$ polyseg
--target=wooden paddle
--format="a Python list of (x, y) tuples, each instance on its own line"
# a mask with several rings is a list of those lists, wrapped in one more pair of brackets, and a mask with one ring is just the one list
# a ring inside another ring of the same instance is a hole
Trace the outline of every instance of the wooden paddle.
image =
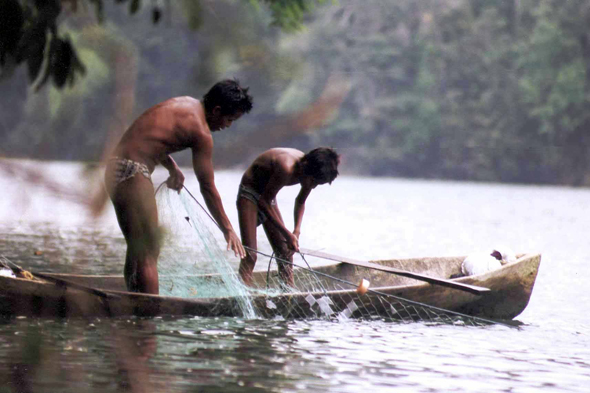
[(302, 254), (335, 261), (366, 268), (387, 272), (437, 285), (443, 286), (468, 292), (474, 294), (481, 295), (491, 290), (488, 288), (456, 282), (449, 280), (432, 277), (417, 273), (402, 270), (370, 262), (354, 260), (349, 258), (334, 255), (323, 252), (300, 248), (299, 251)]

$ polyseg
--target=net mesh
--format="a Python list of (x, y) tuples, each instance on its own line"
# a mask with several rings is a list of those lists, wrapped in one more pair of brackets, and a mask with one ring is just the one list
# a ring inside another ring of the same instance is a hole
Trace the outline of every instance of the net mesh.
[[(259, 254), (257, 266), (267, 266), (266, 271), (257, 271), (252, 288), (244, 286), (236, 274), (239, 261), (231, 260), (224, 248), (224, 240), (220, 236), (216, 224), (200, 202), (187, 190), (180, 193), (170, 190), (165, 185), (159, 187), (156, 193), (161, 222), (165, 235), (159, 263), (160, 281), (160, 294), (188, 298), (204, 298), (211, 302), (213, 311), (220, 313), (220, 303), (227, 309), (226, 314), (252, 318), (271, 318), (300, 319), (304, 318), (389, 320), (403, 322), (416, 322), (478, 326), (493, 324), (497, 322), (427, 305), (384, 292), (379, 288), (358, 292), (358, 282), (354, 282), (322, 272), (320, 268), (311, 267), (303, 255), (296, 255), (293, 265), (293, 286), (287, 286), (278, 275), (277, 258), (261, 251), (249, 250)], [(291, 263), (280, 259), (279, 263)]]
[(387, 320), (407, 323), (419, 322), (437, 324), (453, 324), (475, 326), (484, 326), (497, 323), (496, 321), (476, 317), (428, 305), (383, 292), (379, 288), (375, 289), (359, 290), (359, 284), (326, 274), (310, 268), (306, 260), (302, 257), (303, 265), (294, 262), (294, 287), (286, 287), (278, 275), (275, 257), (264, 255), (271, 259), (264, 282), (257, 283), (256, 289), (261, 293), (252, 299), (258, 316), (269, 318), (279, 316), (287, 319), (318, 318), (344, 320), (348, 319)]
[(158, 264), (160, 294), (170, 296), (200, 298), (231, 297), (237, 300), (238, 306), (244, 316), (251, 317), (255, 316), (246, 288), (239, 280), (235, 270), (219, 240), (214, 234), (217, 229), (209, 217), (204, 214), (186, 192), (177, 193), (163, 184), (156, 191), (156, 199), (158, 206), (160, 226), (163, 232), (161, 253)]

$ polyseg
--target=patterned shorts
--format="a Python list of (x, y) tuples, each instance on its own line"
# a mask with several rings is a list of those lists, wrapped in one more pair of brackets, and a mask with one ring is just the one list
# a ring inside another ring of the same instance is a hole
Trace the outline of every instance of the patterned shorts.
[[(240, 184), (238, 195), (237, 199), (244, 198), (252, 202), (258, 207), (258, 202), (260, 198), (260, 194), (259, 194), (251, 188)], [(258, 213), (257, 226), (261, 224), (267, 220), (267, 215), (262, 212), (260, 208), (258, 208)], [(276, 205), (276, 200), (271, 201), (271, 205)]]
[(124, 181), (133, 177), (139, 173), (151, 181), (151, 175), (149, 169), (145, 164), (133, 161), (128, 159), (116, 157), (112, 157), (107, 164), (107, 172), (110, 172), (114, 187)]

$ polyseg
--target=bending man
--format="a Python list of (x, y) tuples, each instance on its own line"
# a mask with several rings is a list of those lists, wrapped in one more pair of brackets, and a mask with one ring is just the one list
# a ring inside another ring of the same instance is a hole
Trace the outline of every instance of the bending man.
[(237, 80), (226, 80), (216, 83), (203, 98), (202, 102), (194, 98), (186, 96), (169, 99), (147, 110), (134, 122), (124, 134), (107, 165), (105, 182), (116, 212), (119, 225), (127, 242), (127, 250), (124, 274), (128, 291), (159, 294), (157, 262), (160, 253), (158, 218), (154, 189), (150, 175), (159, 163), (169, 171), (168, 187), (180, 192), (184, 183), (184, 176), (170, 154), (188, 148), (192, 150), (193, 168), (208, 209), (223, 231), (228, 249), (232, 249), (237, 256), (244, 257), (245, 252), (224, 210), (220, 196), (215, 185), (212, 159), (213, 143), (212, 132), (223, 130), (252, 109), (252, 97), (247, 94), (248, 88), (242, 88)]
[[(313, 150), (306, 154), (298, 150), (290, 148), (275, 148), (268, 150), (255, 159), (243, 175), (239, 188), (237, 203), (240, 231), (243, 245), (248, 248), (246, 256), (240, 261), (239, 274), (245, 284), (252, 285), (252, 274), (257, 258), (255, 251), (257, 247), (257, 227), (261, 223), (277, 258), (292, 262), (293, 253), (299, 249), (298, 242), (306, 201), (312, 190), (319, 184), (331, 183), (338, 175), (339, 156), (333, 149), (321, 147)], [(286, 228), (276, 202), (276, 195), (283, 187), (300, 184), (301, 189), (294, 202), (294, 228), (293, 233)], [(280, 279), (287, 285), (293, 285), (292, 265), (278, 262)]]

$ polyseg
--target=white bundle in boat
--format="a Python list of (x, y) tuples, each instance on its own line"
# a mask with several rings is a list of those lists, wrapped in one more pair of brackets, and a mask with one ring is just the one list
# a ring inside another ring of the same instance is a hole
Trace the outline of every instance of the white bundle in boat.
[(502, 265), (516, 261), (515, 254), (508, 248), (503, 247), (494, 249), (490, 252), (480, 252), (469, 254), (462, 263), (461, 269), (463, 274), (467, 276), (481, 274), (501, 268)]
[(503, 246), (494, 249), (491, 254), (492, 255), (499, 259), (502, 265), (509, 263), (515, 262), (517, 258), (515, 254), (510, 248)]

